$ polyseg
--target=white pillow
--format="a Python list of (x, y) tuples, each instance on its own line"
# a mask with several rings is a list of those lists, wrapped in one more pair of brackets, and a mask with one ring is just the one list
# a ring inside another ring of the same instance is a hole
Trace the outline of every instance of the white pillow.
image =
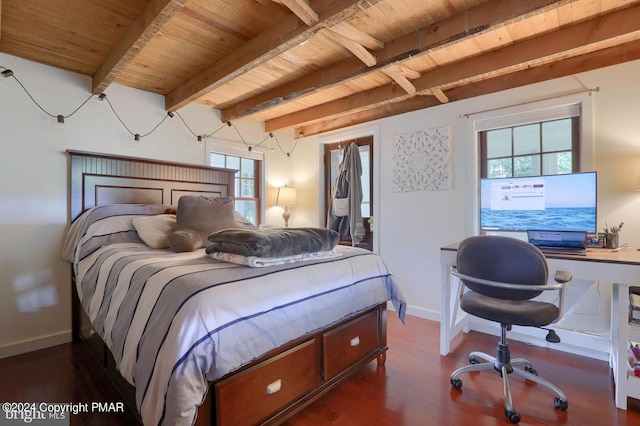
[(176, 224), (176, 216), (172, 214), (161, 214), (163, 215), (145, 216), (141, 216), (137, 217), (132, 220), (133, 224), (141, 239), (150, 247), (159, 249), (168, 248), (169, 246), (167, 239), (168, 235)]

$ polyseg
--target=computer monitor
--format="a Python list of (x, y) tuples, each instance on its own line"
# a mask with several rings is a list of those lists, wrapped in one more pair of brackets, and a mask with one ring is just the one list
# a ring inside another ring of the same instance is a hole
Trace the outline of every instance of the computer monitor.
[(526, 231), (530, 229), (555, 230), (577, 230), (595, 233), (597, 228), (597, 172), (586, 172), (569, 174), (492, 179), (480, 179), (480, 230), (485, 231)]

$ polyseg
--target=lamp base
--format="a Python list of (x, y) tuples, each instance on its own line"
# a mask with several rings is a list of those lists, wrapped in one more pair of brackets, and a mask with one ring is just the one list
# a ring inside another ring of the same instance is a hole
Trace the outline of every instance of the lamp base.
[(291, 215), (287, 206), (285, 206), (284, 211), (282, 216), (285, 222), (285, 227), (288, 227), (288, 222), (291, 216)]

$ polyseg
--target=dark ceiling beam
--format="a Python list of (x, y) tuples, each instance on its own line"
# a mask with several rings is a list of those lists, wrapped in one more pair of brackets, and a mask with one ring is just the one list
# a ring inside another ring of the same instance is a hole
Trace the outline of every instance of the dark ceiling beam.
[(176, 14), (180, 11), (189, 0), (151, 0), (129, 28), (92, 77), (92, 93), (99, 93), (104, 91), (118, 76), (124, 69), (168, 22)]
[(231, 54), (194, 76), (170, 93), (165, 96), (165, 106), (167, 110), (177, 109), (194, 101), (208, 92), (222, 86), (237, 77), (265, 63), (271, 59), (309, 39), (324, 27), (330, 27), (350, 18), (376, 4), (379, 0), (316, 0), (309, 4), (317, 13), (320, 20), (312, 26), (308, 26), (292, 13), (288, 15), (279, 22), (240, 47)]

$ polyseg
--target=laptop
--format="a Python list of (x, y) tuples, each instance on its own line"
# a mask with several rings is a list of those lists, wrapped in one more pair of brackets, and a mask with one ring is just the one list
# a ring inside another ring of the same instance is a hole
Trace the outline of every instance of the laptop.
[(547, 230), (528, 230), (527, 233), (529, 242), (534, 245), (544, 253), (549, 254), (563, 254), (586, 255), (586, 245), (587, 235), (586, 231)]

